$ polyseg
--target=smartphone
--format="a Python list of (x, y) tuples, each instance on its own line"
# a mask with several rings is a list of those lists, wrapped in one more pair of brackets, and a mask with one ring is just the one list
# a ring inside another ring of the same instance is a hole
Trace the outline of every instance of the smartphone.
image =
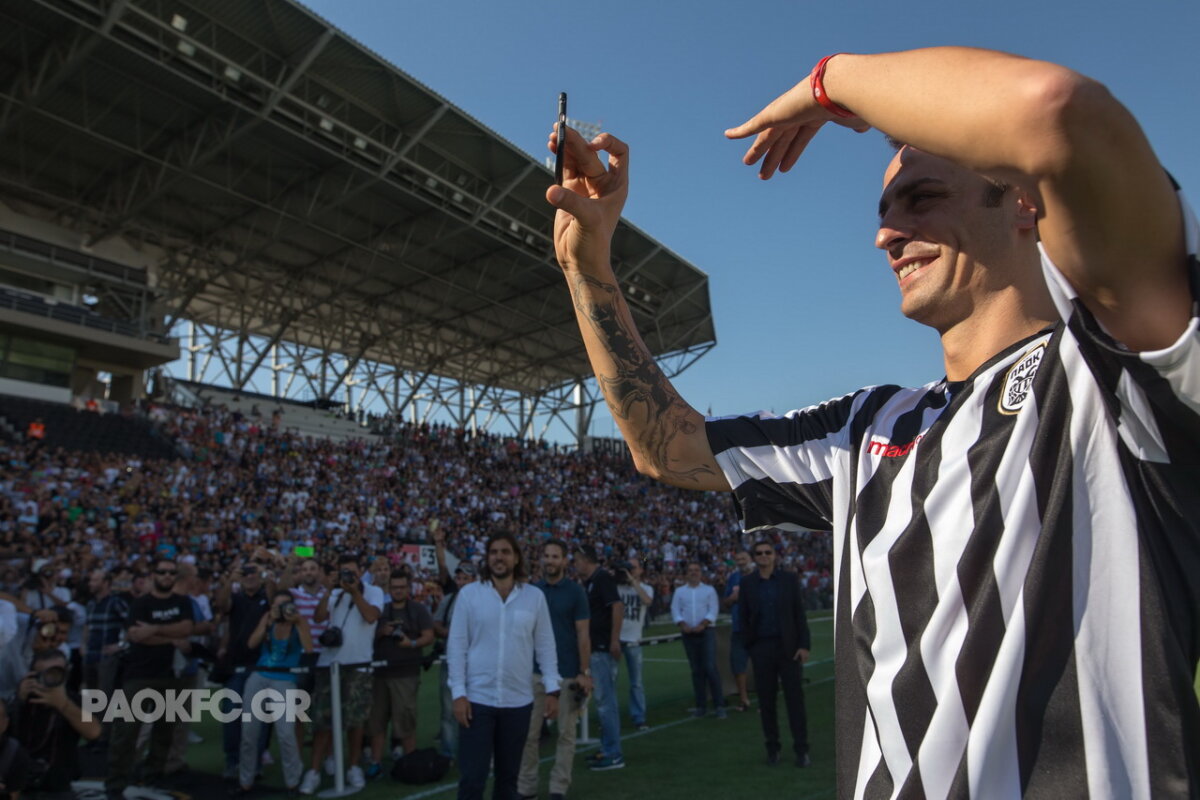
[(555, 183), (561, 186), (563, 182), (563, 174), (565, 146), (567, 123), (567, 92), (561, 92), (558, 101), (558, 116), (556, 125), (557, 147), (555, 159)]
[(293, 551), (297, 556), (305, 558), (312, 558), (314, 555), (314, 547), (310, 546), (296, 546)]

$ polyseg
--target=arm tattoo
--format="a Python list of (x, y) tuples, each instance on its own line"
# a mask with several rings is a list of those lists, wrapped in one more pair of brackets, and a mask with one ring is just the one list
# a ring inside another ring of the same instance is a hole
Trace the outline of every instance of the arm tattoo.
[(645, 425), (634, 434), (638, 448), (661, 473), (677, 480), (698, 482), (700, 476), (714, 474), (714, 469), (701, 465), (681, 472), (670, 468), (668, 450), (673, 440), (680, 435), (693, 435), (698, 428), (689, 418), (690, 409), (670, 384), (638, 337), (630, 322), (620, 313), (623, 300), (616, 285), (580, 275), (571, 281), (571, 291), (576, 307), (608, 350), (616, 366), (615, 374), (605, 375), (597, 371), (597, 378), (611, 413), (618, 419), (629, 420), (637, 416), (645, 420)]

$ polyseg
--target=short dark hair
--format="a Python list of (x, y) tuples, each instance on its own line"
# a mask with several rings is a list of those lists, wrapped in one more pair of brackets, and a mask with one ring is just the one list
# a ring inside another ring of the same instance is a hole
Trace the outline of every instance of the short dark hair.
[(753, 546), (753, 550), (757, 550), (758, 548), (763, 547), (769, 548), (772, 552), (776, 552), (776, 547), (774, 543), (768, 540), (763, 539), (755, 542)]
[(599, 563), (599, 558), (597, 550), (594, 545), (586, 544), (577, 545), (576, 553), (581, 556), (590, 563), (597, 564)]
[(347, 563), (354, 563), (355, 565), (359, 565), (360, 558), (357, 553), (341, 553), (337, 559), (337, 564), (340, 566)]
[(31, 666), (40, 663), (52, 660), (60, 660), (65, 663), (69, 663), (67, 658), (58, 648), (42, 648), (35, 651), (30, 662)]
[[(1001, 206), (1004, 198), (1012, 184), (984, 175), (980, 175), (988, 184), (985, 188), (983, 196), (983, 206), (991, 208), (997, 208)], [(886, 142), (897, 152), (910, 144), (889, 135), (885, 135)]]
[(561, 553), (564, 558), (568, 555), (569, 551), (565, 542), (559, 539), (549, 539), (543, 543), (542, 548), (543, 552), (547, 548), (552, 546), (559, 548)]

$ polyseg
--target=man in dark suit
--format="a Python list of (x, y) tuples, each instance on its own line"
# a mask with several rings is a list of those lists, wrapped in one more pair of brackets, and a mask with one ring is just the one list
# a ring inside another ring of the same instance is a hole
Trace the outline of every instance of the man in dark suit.
[(739, 597), (740, 628), (752, 661), (756, 688), (760, 704), (760, 716), (770, 765), (777, 765), (781, 746), (776, 703), (779, 686), (782, 685), (794, 746), (796, 767), (809, 766), (806, 717), (802, 681), (802, 666), (809, 658), (810, 637), (799, 578), (795, 573), (776, 568), (776, 552), (771, 542), (761, 541), (754, 546), (752, 553), (757, 569), (743, 577)]

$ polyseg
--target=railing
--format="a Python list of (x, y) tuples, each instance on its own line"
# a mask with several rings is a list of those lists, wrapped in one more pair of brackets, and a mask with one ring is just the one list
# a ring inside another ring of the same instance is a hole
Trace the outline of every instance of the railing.
[(145, 331), (135, 323), (103, 317), (88, 309), (70, 304), (48, 301), (36, 295), (28, 294), (0, 287), (0, 308), (7, 309), (44, 317), (58, 321), (82, 326), (140, 339), (147, 339), (163, 343), (169, 343), (170, 337)]

